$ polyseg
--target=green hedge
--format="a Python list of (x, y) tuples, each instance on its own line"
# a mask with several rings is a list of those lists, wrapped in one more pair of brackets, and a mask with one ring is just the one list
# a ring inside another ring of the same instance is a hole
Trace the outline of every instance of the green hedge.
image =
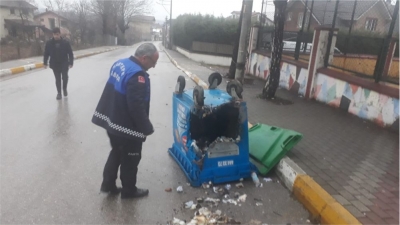
[(220, 17), (216, 17), (209, 15), (201, 15), (185, 14), (177, 17), (173, 22), (173, 40), (175, 45), (182, 47), (186, 49), (191, 50), (192, 42), (196, 41), (213, 43), (222, 44), (233, 44), (235, 39), (235, 35), (238, 25), (239, 20), (235, 19), (231, 19)]

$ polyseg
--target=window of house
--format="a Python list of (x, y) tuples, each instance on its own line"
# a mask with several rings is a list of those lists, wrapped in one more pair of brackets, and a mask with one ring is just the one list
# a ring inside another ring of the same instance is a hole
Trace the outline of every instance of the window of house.
[(55, 27), (55, 20), (56, 19), (52, 18), (47, 19), (49, 20), (50, 29), (54, 29)]
[(27, 15), (29, 14), (29, 10), (27, 9), (22, 9), (22, 14)]
[(299, 13), (298, 15), (297, 26), (299, 28), (301, 28), (303, 19), (303, 13)]
[(377, 18), (367, 18), (365, 24), (365, 30), (371, 31), (375, 31), (377, 26), (378, 20)]
[[(302, 26), (303, 20), (303, 13), (299, 13), (298, 17), (297, 26), (299, 28), (303, 27)], [(309, 22), (310, 17), (310, 13), (307, 13), (306, 16), (304, 26), (307, 27)]]
[(10, 9), (10, 14), (15, 14), (15, 9), (13, 8)]
[(291, 21), (292, 19), (292, 12), (289, 12), (287, 16), (287, 21)]

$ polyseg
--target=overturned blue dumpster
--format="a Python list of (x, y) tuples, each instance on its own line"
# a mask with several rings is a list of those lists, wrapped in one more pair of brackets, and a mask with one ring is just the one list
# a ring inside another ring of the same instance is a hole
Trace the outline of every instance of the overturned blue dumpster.
[(193, 89), (184, 91), (185, 80), (181, 75), (178, 79), (176, 90), (173, 96), (173, 125), (174, 141), (173, 146), (169, 150), (170, 155), (174, 158), (181, 168), (190, 182), (192, 186), (200, 186), (202, 183), (209, 182), (216, 184), (234, 181), (250, 177), (252, 171), (258, 170), (249, 162), (249, 149), (247, 109), (245, 102), (241, 100), (241, 95), (242, 89), (240, 83), (233, 81), (229, 82), (227, 86), (227, 91), (219, 90), (215, 88), (221, 83), (222, 79), (221, 75), (217, 73), (212, 73), (209, 78), (210, 86), (208, 90), (204, 90), (201, 86), (197, 86)]

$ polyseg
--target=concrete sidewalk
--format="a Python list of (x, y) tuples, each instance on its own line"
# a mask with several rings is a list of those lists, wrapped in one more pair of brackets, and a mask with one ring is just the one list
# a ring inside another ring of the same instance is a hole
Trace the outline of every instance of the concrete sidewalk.
[[(24, 59), (12, 60), (0, 63), (0, 77), (3, 76), (20, 73), (23, 72), (34, 69), (41, 68), (43, 65), (43, 56), (37, 56), (35, 57), (26, 58)], [(73, 51), (74, 55), (75, 60), (76, 59), (93, 55), (113, 50), (117, 48), (120, 48), (122, 46), (102, 46), (102, 47), (83, 49), (84, 50)]]
[[(298, 165), (341, 205), (362, 223), (367, 224), (399, 224), (399, 134), (379, 127), (367, 121), (362, 120), (345, 112), (314, 101), (305, 100), (283, 89), (278, 90), (277, 95), (284, 100), (284, 104), (263, 100), (258, 97), (262, 90), (264, 82), (256, 80), (254, 85), (245, 85), (243, 94), (248, 106), (249, 121), (253, 123), (263, 123), (293, 130), (303, 133), (304, 139), (287, 155)], [(166, 50), (179, 66), (197, 75), (201, 80), (206, 81), (210, 73), (214, 71), (197, 63), (174, 51)], [(227, 80), (225, 78), (220, 88), (225, 89)], [(225, 70), (220, 73), (225, 74)]]

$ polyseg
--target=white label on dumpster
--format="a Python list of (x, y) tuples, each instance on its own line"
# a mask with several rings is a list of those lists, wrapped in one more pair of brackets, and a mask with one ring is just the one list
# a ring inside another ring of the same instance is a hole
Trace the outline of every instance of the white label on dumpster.
[(230, 166), (234, 165), (234, 161), (232, 160), (229, 160), (225, 161), (218, 161), (218, 167), (221, 167)]

